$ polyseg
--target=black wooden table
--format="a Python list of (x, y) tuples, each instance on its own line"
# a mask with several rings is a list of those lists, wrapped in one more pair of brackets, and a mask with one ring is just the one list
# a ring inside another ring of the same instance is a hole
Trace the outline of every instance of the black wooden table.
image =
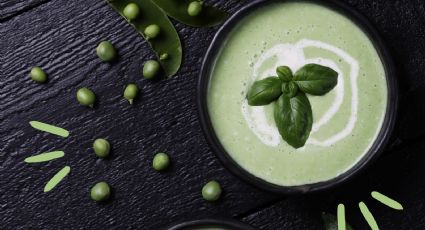
[[(358, 208), (358, 201), (365, 201), (382, 229), (425, 229), (425, 142), (425, 54), (425, 2), (421, 0), (344, 0), (368, 18), (383, 36), (396, 62), (400, 90), (401, 104), (397, 126), (390, 145), (384, 155), (369, 169), (350, 183), (333, 190), (307, 196), (287, 197), (267, 193), (242, 182), (223, 167), (210, 149), (201, 131), (196, 106), (196, 86), (201, 60), (217, 28), (199, 29), (188, 27), (174, 21), (183, 43), (184, 57), (183, 66), (175, 78), (153, 82), (142, 80), (140, 70), (144, 61), (154, 57), (147, 43), (119, 16), (102, 0), (0, 0), (0, 229), (159, 229), (176, 221), (207, 217), (225, 217), (238, 219), (261, 229), (322, 229), (321, 212), (336, 213), (336, 204), (345, 203), (348, 222), (358, 229), (369, 228)], [(115, 190), (112, 202), (98, 204), (90, 200), (89, 189), (95, 182), (107, 180)], [(112, 64), (101, 63), (95, 53), (96, 46), (103, 38), (112, 41), (120, 52), (119, 62)], [(218, 203), (206, 203), (199, 194), (203, 184), (213, 178), (221, 182), (225, 193)], [(38, 120), (64, 127), (72, 132), (70, 137), (65, 139), (35, 131), (27, 122), (31, 120)], [(92, 88), (100, 101), (94, 110), (79, 106), (75, 99), (76, 88), (85, 86)], [(112, 157), (107, 160), (96, 160), (91, 149), (92, 141), (98, 137), (109, 138), (113, 147)], [(151, 169), (151, 158), (159, 150), (169, 153), (173, 161), (172, 169), (164, 173), (158, 173)], [(65, 157), (45, 164), (27, 164), (22, 161), (28, 156), (55, 150), (65, 150)], [(370, 197), (370, 191), (379, 191), (399, 201), (404, 207), (404, 211), (396, 211), (379, 204)], [(43, 186), (64, 164), (71, 167), (70, 175), (49, 193), (43, 193)], [(132, 107), (121, 97), (123, 85), (135, 81), (141, 88), (141, 97)], [(51, 80), (45, 85), (34, 84), (28, 77), (30, 68), (36, 65), (42, 66)], [(208, 2), (233, 13), (250, 1), (246, 0), (212, 0)]]

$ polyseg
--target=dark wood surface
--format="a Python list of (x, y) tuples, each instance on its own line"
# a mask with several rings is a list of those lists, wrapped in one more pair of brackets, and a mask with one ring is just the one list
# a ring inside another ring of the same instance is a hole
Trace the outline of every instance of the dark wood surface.
[[(158, 229), (177, 221), (207, 217), (230, 217), (241, 220), (261, 229), (321, 229), (320, 212), (335, 213), (337, 204), (341, 202), (347, 205), (347, 220), (358, 229), (367, 229), (367, 225), (359, 213), (357, 203), (364, 200), (370, 208), (382, 229), (425, 229), (425, 142), (425, 103), (425, 2), (421, 0), (388, 1), (382, 0), (345, 0), (369, 19), (383, 36), (396, 62), (401, 98), (399, 116), (391, 145), (375, 165), (351, 182), (333, 190), (301, 197), (284, 197), (264, 192), (243, 182), (228, 172), (216, 158), (206, 142), (200, 127), (195, 100), (197, 76), (203, 56), (217, 28), (201, 29), (188, 27), (174, 21), (183, 43), (184, 59), (182, 68), (174, 78), (152, 82), (140, 79), (140, 70), (144, 61), (154, 56), (147, 43), (119, 16), (102, 0), (85, 1), (81, 0), (0, 0), (0, 229)], [(106, 204), (97, 204), (89, 198), (89, 188), (95, 183), (102, 180), (108, 181), (114, 189), (113, 200)], [(95, 47), (103, 38), (112, 41), (119, 50), (120, 60), (112, 64), (101, 63), (95, 53)], [(64, 139), (35, 131), (28, 124), (28, 120), (38, 120), (58, 125), (71, 131), (71, 137)], [(221, 182), (225, 194), (218, 203), (205, 203), (200, 194), (201, 186), (212, 178)], [(109, 138), (113, 147), (112, 157), (107, 160), (96, 160), (91, 151), (92, 140), (99, 137)], [(85, 86), (92, 88), (100, 99), (94, 110), (79, 106), (75, 99), (76, 89)], [(65, 150), (65, 157), (46, 164), (27, 165), (22, 161), (28, 156), (54, 150)], [(173, 161), (172, 169), (162, 174), (154, 171), (150, 167), (152, 156), (159, 151), (169, 152)], [(392, 210), (374, 201), (369, 195), (375, 189), (401, 202), (406, 209), (402, 212)], [(43, 193), (43, 185), (64, 165), (72, 166), (70, 175), (50, 193)], [(131, 107), (121, 96), (124, 85), (135, 81), (141, 88), (141, 98)], [(36, 85), (28, 79), (28, 72), (33, 65), (42, 65), (51, 80), (45, 85)], [(233, 13), (250, 1), (236, 0), (207, 1)]]

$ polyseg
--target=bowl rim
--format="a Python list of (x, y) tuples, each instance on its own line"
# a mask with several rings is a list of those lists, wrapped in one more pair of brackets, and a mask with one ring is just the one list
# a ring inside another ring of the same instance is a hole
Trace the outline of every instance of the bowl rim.
[(203, 219), (198, 219), (186, 221), (173, 225), (170, 227), (165, 229), (170, 230), (184, 230), (184, 228), (201, 227), (207, 225), (219, 225), (219, 227), (225, 227), (230, 228), (236, 230), (255, 230), (257, 229), (248, 224), (234, 219), (224, 218), (205, 218)]
[(385, 72), (388, 92), (387, 95), (388, 98), (385, 117), (383, 121), (382, 126), (373, 144), (368, 151), (353, 167), (336, 177), (329, 180), (309, 184), (292, 186), (284, 186), (271, 183), (250, 173), (234, 161), (221, 144), (214, 131), (209, 114), (207, 104), (207, 95), (210, 75), (215, 58), (218, 54), (222, 45), (228, 34), (240, 20), (253, 11), (260, 7), (275, 3), (292, 2), (294, 0), (255, 0), (240, 9), (234, 14), (223, 24), (214, 37), (204, 57), (199, 75), (197, 90), (197, 98), (198, 110), (201, 126), (208, 143), (216, 155), (227, 169), (239, 178), (263, 190), (287, 195), (296, 194), (302, 194), (320, 191), (332, 188), (347, 182), (365, 169), (380, 156), (388, 143), (395, 125), (398, 107), (398, 91), (394, 63), (386, 46), (383, 40), (376, 29), (367, 19), (367, 18), (350, 6), (338, 0), (303, 0), (297, 2), (308, 2), (322, 5), (338, 12), (345, 16), (358, 26), (367, 36), (371, 41), (383, 64)]

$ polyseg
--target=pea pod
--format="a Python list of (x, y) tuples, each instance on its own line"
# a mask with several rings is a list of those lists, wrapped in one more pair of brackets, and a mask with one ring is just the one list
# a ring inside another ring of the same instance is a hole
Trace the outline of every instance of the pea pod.
[[(160, 61), (161, 65), (166, 73), (169, 77), (175, 74), (180, 68), (182, 56), (182, 49), (179, 37), (173, 25), (163, 10), (162, 10), (150, 0), (107, 0), (111, 7), (118, 12), (121, 16), (125, 18), (123, 11), (126, 6), (131, 3), (134, 3), (138, 5), (140, 10), (139, 16), (135, 19), (129, 22), (145, 39), (144, 30), (150, 25), (154, 24), (159, 26), (161, 31), (159, 36), (154, 39), (149, 39), (148, 42)], [(168, 54), (168, 58), (164, 60), (160, 60), (160, 55)]]
[(221, 23), (226, 19), (228, 15), (226, 12), (212, 6), (208, 6), (203, 3), (202, 11), (199, 15), (195, 16), (190, 16), (187, 11), (189, 4), (195, 0), (151, 0), (171, 17), (184, 24), (195, 27), (209, 27), (217, 25)]

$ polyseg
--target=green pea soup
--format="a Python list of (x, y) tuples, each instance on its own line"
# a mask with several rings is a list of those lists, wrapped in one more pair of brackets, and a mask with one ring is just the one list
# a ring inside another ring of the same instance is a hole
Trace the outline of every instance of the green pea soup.
[[(387, 111), (388, 93), (387, 79), (384, 65), (374, 45), (368, 36), (359, 26), (343, 14), (327, 6), (308, 1), (286, 1), (267, 4), (257, 8), (241, 19), (228, 34), (217, 55), (211, 71), (207, 94), (207, 107), (213, 129), (219, 141), (230, 157), (245, 170), (256, 177), (273, 184), (281, 186), (296, 186), (316, 183), (331, 180), (346, 172), (362, 159), (372, 146), (382, 128)], [(269, 76), (276, 76), (275, 69), (279, 66), (287, 65), (294, 71), (309, 63), (315, 63), (330, 67), (338, 72), (338, 85), (329, 93), (323, 96), (308, 96), (311, 103), (313, 114), (313, 128), (305, 147), (296, 149), (287, 144), (279, 134), (273, 119), (273, 105), (254, 107), (247, 105), (246, 97), (247, 91), (254, 82)]]

